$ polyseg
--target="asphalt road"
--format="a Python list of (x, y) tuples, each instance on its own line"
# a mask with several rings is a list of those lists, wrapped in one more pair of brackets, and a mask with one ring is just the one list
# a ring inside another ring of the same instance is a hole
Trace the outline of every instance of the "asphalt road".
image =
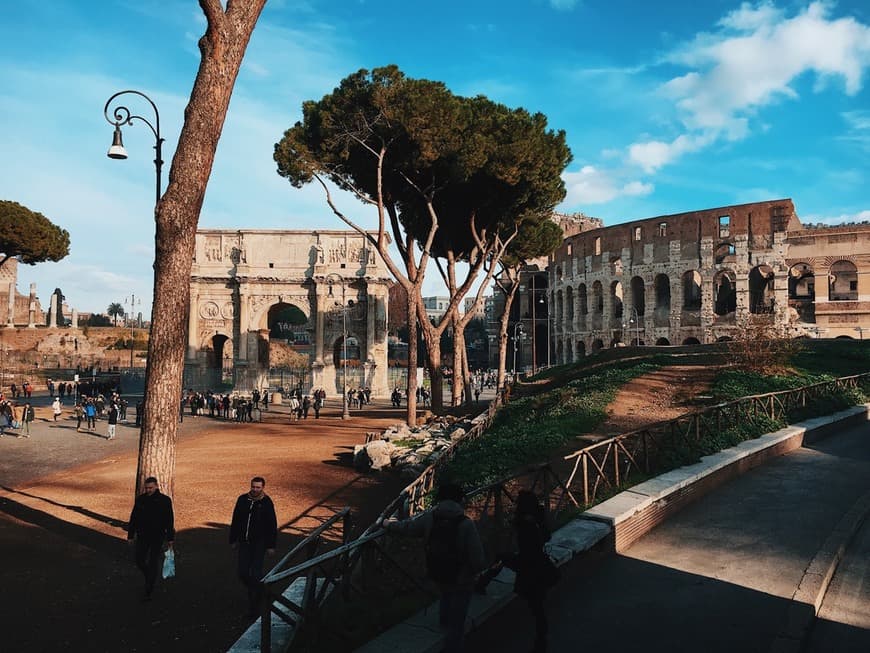
[[(752, 470), (700, 499), (642, 538), (626, 552), (572, 564), (549, 597), (550, 651), (602, 650), (645, 653), (710, 652), (768, 653), (774, 641), (785, 628), (791, 599), (808, 566), (840, 519), (870, 488), (870, 423), (864, 423)], [(815, 632), (819, 645), (812, 651), (868, 651), (867, 528), (866, 524), (835, 582)], [(505, 653), (532, 650), (534, 627), (529, 611), (519, 599), (468, 636), (468, 650), (495, 650)], [(844, 642), (841, 647), (831, 645), (832, 631)]]

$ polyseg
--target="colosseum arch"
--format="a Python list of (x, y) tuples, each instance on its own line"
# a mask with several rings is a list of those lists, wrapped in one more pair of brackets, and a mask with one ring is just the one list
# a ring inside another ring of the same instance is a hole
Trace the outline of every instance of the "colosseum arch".
[(853, 262), (846, 260), (840, 260), (833, 263), (830, 268), (829, 277), (829, 299), (832, 301), (857, 301), (858, 297), (858, 284), (857, 267)]
[(668, 276), (664, 274), (657, 274), (654, 280), (655, 301), (654, 316), (654, 320), (655, 326), (669, 326), (670, 322), (671, 295), (670, 280)]
[(713, 282), (714, 304), (714, 314), (718, 316), (723, 316), (736, 312), (736, 275), (732, 270), (726, 269), (721, 269), (714, 276)]
[(588, 305), (587, 288), (586, 284), (582, 283), (578, 286), (578, 300), (579, 322), (579, 330), (586, 330), (587, 326)]
[(701, 274), (696, 270), (688, 270), (683, 273), (682, 278), (683, 302), (683, 310), (690, 311), (696, 311), (701, 309)]
[(643, 278), (639, 276), (635, 276), (630, 280), (631, 300), (632, 306), (639, 317), (643, 317), (645, 313), (645, 284)]
[(755, 314), (773, 313), (774, 308), (774, 271), (769, 265), (765, 264), (755, 266), (751, 269), (748, 277), (749, 287), (749, 312)]
[(592, 322), (591, 327), (594, 329), (602, 329), (602, 324), (604, 303), (603, 294), (603, 287), (601, 282), (596, 280), (592, 286)]
[(611, 283), (610, 290), (612, 309), (611, 319), (614, 326), (620, 325), (623, 314), (623, 289), (621, 281), (616, 280)]
[[(350, 345), (354, 340), (359, 348), (359, 365), (353, 365), (359, 384), (368, 385), (376, 396), (388, 395), (386, 329), (389, 279), (385, 277), (382, 263), (360, 234), (350, 231), (222, 230), (204, 229), (196, 233), (195, 253), (190, 280), (191, 303), (187, 354), (185, 362), (185, 387), (211, 388), (219, 368), (231, 367), (234, 388), (243, 391), (277, 384), (268, 373), (280, 352), (306, 366), (305, 389), (338, 387), (343, 360), (336, 349), (343, 351), (344, 323)], [(342, 288), (345, 305), (336, 307), (334, 288)]]

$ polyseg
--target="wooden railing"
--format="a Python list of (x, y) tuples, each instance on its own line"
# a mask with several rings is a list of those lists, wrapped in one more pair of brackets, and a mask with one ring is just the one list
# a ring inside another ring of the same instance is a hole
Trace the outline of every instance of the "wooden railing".
[[(530, 489), (544, 498), (552, 520), (558, 522), (565, 513), (586, 509), (611, 493), (617, 492), (633, 475), (655, 473), (665, 447), (682, 443), (695, 443), (729, 425), (766, 418), (780, 419), (796, 408), (805, 407), (820, 397), (870, 382), (870, 373), (836, 379), (796, 389), (747, 397), (710, 407), (595, 443), (566, 456), (564, 469), (548, 463), (531, 466), (525, 470), (473, 490), (467, 496), (467, 511), (476, 521), (490, 556), (505, 550), (510, 543), (510, 516), (519, 489)], [(407, 552), (395, 551), (384, 537), (383, 522), (387, 519), (413, 516), (425, 508), (426, 498), (435, 487), (440, 473), (452, 458), (458, 445), (480, 437), (490, 425), (497, 409), (494, 401), (481, 420), (461, 439), (455, 442), (396, 497), (356, 540), (349, 540), (348, 512), (346, 508), (319, 527), (282, 559), (262, 580), (266, 589), (262, 613), (261, 650), (270, 651), (269, 617), (274, 614), (298, 628), (302, 621), (319, 616), (332, 589), (338, 589), (342, 598), (348, 601), (354, 592), (367, 601), (373, 586), (383, 590), (383, 569), (393, 569), (394, 594), (411, 588), (420, 596), (435, 598), (435, 594), (419, 572), (408, 572), (409, 568), (421, 569), (419, 556), (409, 564), (401, 557)], [(281, 596), (281, 590), (292, 578), (306, 578), (303, 600), (298, 604)], [(340, 545), (324, 553), (317, 553), (325, 533), (336, 526), (340, 520), (343, 525)], [(293, 614), (284, 615), (272, 606), (274, 600)], [(378, 582), (373, 584), (373, 568), (378, 570)]]
[(757, 423), (761, 417), (770, 420), (781, 420), (797, 409), (806, 407), (818, 398), (843, 390), (857, 387), (861, 383), (870, 381), (870, 372), (810, 385), (795, 389), (750, 396), (686, 414), (671, 420), (664, 421), (593, 444), (566, 456), (565, 460), (575, 463), (564, 485), (569, 500), (579, 502), (575, 495), (582, 498), (582, 505), (588, 507), (600, 500), (602, 493), (615, 492), (634, 474), (649, 474), (659, 469), (663, 451), (681, 443), (695, 444), (710, 435), (718, 433), (728, 426), (743, 423)]

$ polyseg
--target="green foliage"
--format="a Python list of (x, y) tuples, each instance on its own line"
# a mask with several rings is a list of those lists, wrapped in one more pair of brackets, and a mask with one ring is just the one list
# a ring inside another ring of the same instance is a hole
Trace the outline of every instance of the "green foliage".
[(118, 317), (123, 316), (125, 312), (124, 308), (120, 303), (114, 302), (109, 305), (107, 309), (107, 314), (114, 319), (114, 325), (117, 326)]
[(833, 340), (814, 340), (807, 343), (805, 347), (792, 358), (792, 364), (798, 369), (809, 374), (828, 374), (836, 377), (847, 376), (862, 373), (870, 370), (870, 341), (858, 341), (843, 339)]
[(0, 266), (10, 257), (17, 257), (20, 262), (31, 265), (46, 261), (58, 261), (69, 255), (69, 232), (55, 225), (41, 213), (35, 212), (13, 201), (0, 200), (0, 251), (4, 257), (0, 262)]
[(794, 374), (764, 374), (760, 372), (741, 371), (732, 369), (722, 370), (717, 376), (711, 390), (715, 400), (720, 401), (729, 401), (743, 397), (791, 389), (808, 385), (826, 380), (830, 380), (831, 376), (814, 376)]
[(87, 321), (87, 326), (98, 327), (105, 327), (112, 326), (111, 320), (106, 316), (102, 314), (91, 314)]
[(484, 436), (459, 448), (449, 467), (448, 474), (451, 479), (468, 487), (479, 486), (498, 479), (525, 465), (544, 461), (555, 451), (579, 435), (590, 432), (606, 418), (608, 406), (621, 386), (631, 379), (655, 369), (658, 365), (643, 363), (620, 368), (616, 367), (588, 374), (560, 387), (513, 401), (499, 412), (492, 426)]

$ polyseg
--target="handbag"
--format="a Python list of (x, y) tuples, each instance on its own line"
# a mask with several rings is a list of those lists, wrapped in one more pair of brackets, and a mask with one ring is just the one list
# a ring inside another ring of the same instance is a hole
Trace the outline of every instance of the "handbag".
[(175, 560), (174, 549), (170, 548), (166, 551), (163, 564), (162, 575), (164, 579), (175, 577)]

